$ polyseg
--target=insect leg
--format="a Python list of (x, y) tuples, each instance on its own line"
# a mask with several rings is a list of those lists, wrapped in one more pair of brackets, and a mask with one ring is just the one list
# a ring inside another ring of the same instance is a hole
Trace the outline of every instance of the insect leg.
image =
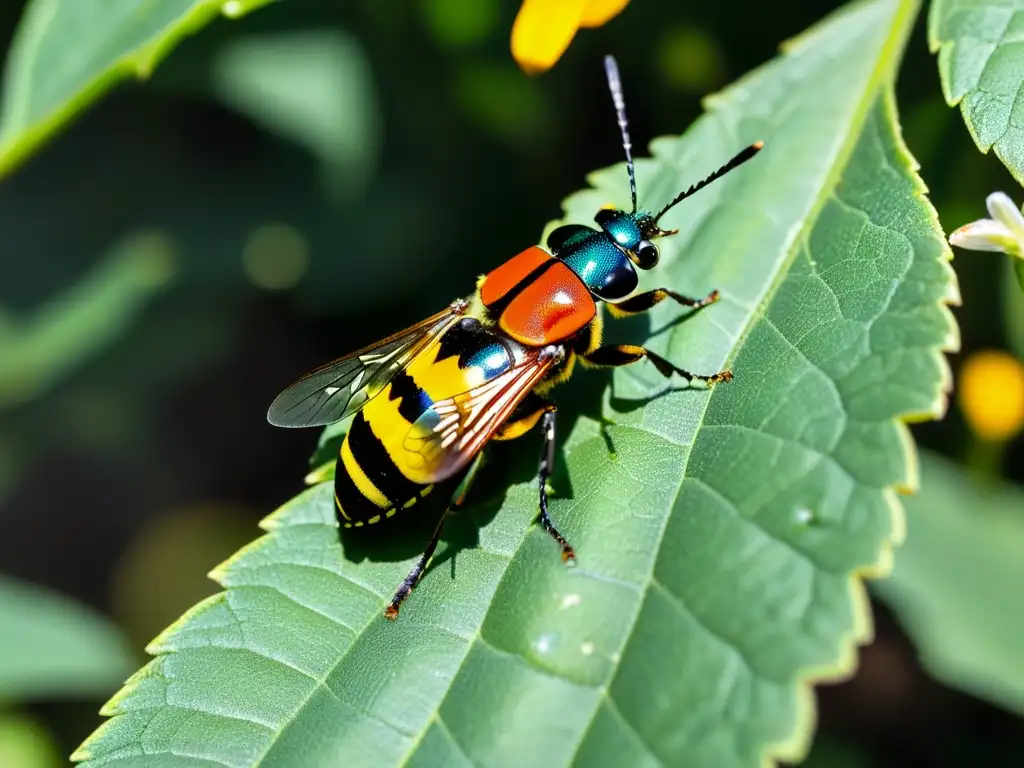
[(684, 378), (688, 381), (697, 380), (702, 381), (709, 385), (721, 382), (732, 381), (733, 375), (729, 369), (710, 375), (695, 374), (678, 367), (664, 358), (641, 346), (623, 344), (600, 347), (584, 356), (583, 361), (588, 365), (607, 367), (617, 367), (632, 364), (644, 358), (648, 358), (661, 374), (667, 378), (675, 374)]
[(425, 571), (437, 547), (445, 520), (449, 512), (458, 511), (464, 504), (474, 480), (483, 462), (482, 452), (475, 459), (456, 488), (448, 507), (438, 523), (420, 559), (396, 591), (391, 601), (385, 611), (385, 617), (391, 620), (396, 619), (401, 605), (418, 583)]
[(539, 499), (540, 507), (539, 520), (541, 524), (551, 537), (562, 547), (562, 559), (567, 562), (575, 559), (574, 549), (552, 523), (548, 511), (547, 481), (553, 469), (555, 448), (555, 419), (556, 413), (554, 404), (549, 404), (543, 414), (542, 423), (542, 430), (544, 442), (538, 475), (539, 487)]
[(390, 620), (394, 620), (398, 617), (400, 605), (406, 600), (421, 578), (438, 545), (441, 533), (447, 514), (447, 509), (439, 521), (421, 557), (398, 588), (389, 604), (385, 610), (385, 617)]
[(456, 511), (460, 509), (464, 504), (479, 470), (483, 463), (484, 455), (482, 450), (473, 461), (464, 478), (458, 486), (452, 499), (449, 506), (449, 510)]
[(689, 298), (669, 289), (659, 288), (637, 295), (619, 303), (607, 305), (610, 313), (617, 318), (646, 312), (662, 301), (669, 298), (684, 306), (696, 309), (712, 304), (718, 300), (719, 294), (717, 290), (712, 291), (706, 296), (700, 299)]
[(498, 429), (492, 437), (493, 440), (511, 440), (522, 436), (535, 426), (543, 414), (555, 407), (551, 402), (531, 391), (516, 408), (505, 423)]

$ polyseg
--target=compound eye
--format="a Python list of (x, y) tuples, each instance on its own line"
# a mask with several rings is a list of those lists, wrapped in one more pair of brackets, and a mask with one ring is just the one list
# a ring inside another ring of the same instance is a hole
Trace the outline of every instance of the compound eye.
[(657, 245), (645, 240), (640, 242), (635, 252), (637, 266), (642, 269), (647, 270), (652, 268), (658, 263), (660, 255)]

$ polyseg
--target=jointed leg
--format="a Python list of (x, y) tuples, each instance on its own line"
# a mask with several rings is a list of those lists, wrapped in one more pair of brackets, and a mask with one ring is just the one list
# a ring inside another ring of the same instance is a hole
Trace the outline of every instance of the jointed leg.
[(392, 620), (396, 619), (401, 605), (421, 579), (437, 547), (445, 520), (449, 512), (460, 509), (464, 504), (484, 458), (482, 453), (477, 456), (456, 488), (453, 496), (447, 508), (438, 523), (421, 557), (396, 591), (391, 601), (385, 611), (385, 618)]
[(505, 440), (517, 438), (529, 431), (540, 419), (544, 443), (538, 472), (539, 492), (539, 521), (543, 527), (561, 547), (563, 560), (568, 561), (574, 559), (574, 550), (553, 524), (548, 512), (547, 482), (553, 469), (555, 445), (555, 405), (541, 396), (531, 393), (523, 400), (503, 427), (495, 434), (494, 439)]
[(645, 312), (662, 301), (670, 298), (684, 306), (696, 309), (706, 306), (718, 300), (719, 294), (716, 289), (703, 298), (695, 299), (684, 296), (670, 289), (660, 288), (639, 294), (624, 301), (616, 304), (608, 304), (609, 310), (613, 316), (626, 316)]
[(473, 461), (463, 479), (457, 487), (449, 505), (449, 511), (456, 511), (462, 508), (464, 504), (479, 471), (483, 463), (484, 454), (482, 450)]
[(641, 346), (621, 344), (601, 347), (589, 353), (583, 357), (585, 363), (596, 366), (617, 367), (632, 364), (646, 357), (664, 377), (669, 378), (674, 374), (681, 376), (688, 381), (697, 380), (702, 381), (709, 385), (721, 382), (727, 382), (732, 380), (733, 376), (729, 369), (710, 375), (695, 374), (675, 366), (671, 362)]
[(523, 399), (503, 425), (495, 433), (492, 437), (493, 440), (511, 440), (521, 437), (533, 428), (545, 412), (554, 407), (551, 402), (532, 392)]
[(567, 562), (575, 559), (574, 549), (552, 523), (548, 511), (547, 482), (553, 469), (555, 449), (555, 409), (553, 405), (549, 405), (542, 418), (542, 430), (544, 443), (538, 472), (540, 510), (539, 519), (540, 523), (552, 538), (562, 547), (562, 559)]
[(438, 545), (441, 533), (447, 514), (447, 509), (439, 521), (421, 557), (398, 588), (389, 604), (385, 610), (385, 617), (390, 620), (397, 619), (401, 604), (406, 600), (421, 578)]

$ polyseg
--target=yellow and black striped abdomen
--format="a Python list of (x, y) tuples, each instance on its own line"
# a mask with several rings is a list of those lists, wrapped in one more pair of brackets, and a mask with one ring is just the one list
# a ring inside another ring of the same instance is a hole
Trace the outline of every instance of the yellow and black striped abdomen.
[[(407, 478), (398, 468), (388, 453), (384, 443), (376, 434), (364, 412), (360, 412), (356, 416), (343, 442), (335, 475), (335, 499), (343, 525), (350, 527), (376, 523), (395, 514), (398, 509), (411, 506), (420, 498), (430, 492), (433, 486), (419, 484)], [(385, 392), (378, 397), (386, 397)]]
[(415, 422), (437, 402), (471, 390), (508, 369), (512, 363), (512, 354), (506, 344), (471, 318), (465, 318), (422, 352), (356, 415), (342, 445), (335, 474), (335, 498), (342, 524), (349, 528), (378, 523), (399, 511), (411, 507), (432, 490), (421, 456), (409, 452), (405, 446), (406, 438)]

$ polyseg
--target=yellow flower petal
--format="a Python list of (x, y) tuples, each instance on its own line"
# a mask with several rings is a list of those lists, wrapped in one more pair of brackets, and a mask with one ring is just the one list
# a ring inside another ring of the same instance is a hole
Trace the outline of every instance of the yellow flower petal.
[(1006, 352), (989, 350), (976, 353), (967, 359), (961, 368), (958, 395), (961, 410), (973, 431), (981, 438), (993, 442), (1003, 442), (1015, 436), (1024, 426), (1024, 364)]
[(512, 55), (524, 71), (530, 75), (538, 74), (550, 68), (560, 58), (571, 42), (578, 28), (587, 0), (524, 0), (513, 25), (511, 40)]
[(579, 27), (588, 28), (602, 26), (620, 13), (628, 5), (629, 0), (589, 0), (583, 9), (579, 23)]

